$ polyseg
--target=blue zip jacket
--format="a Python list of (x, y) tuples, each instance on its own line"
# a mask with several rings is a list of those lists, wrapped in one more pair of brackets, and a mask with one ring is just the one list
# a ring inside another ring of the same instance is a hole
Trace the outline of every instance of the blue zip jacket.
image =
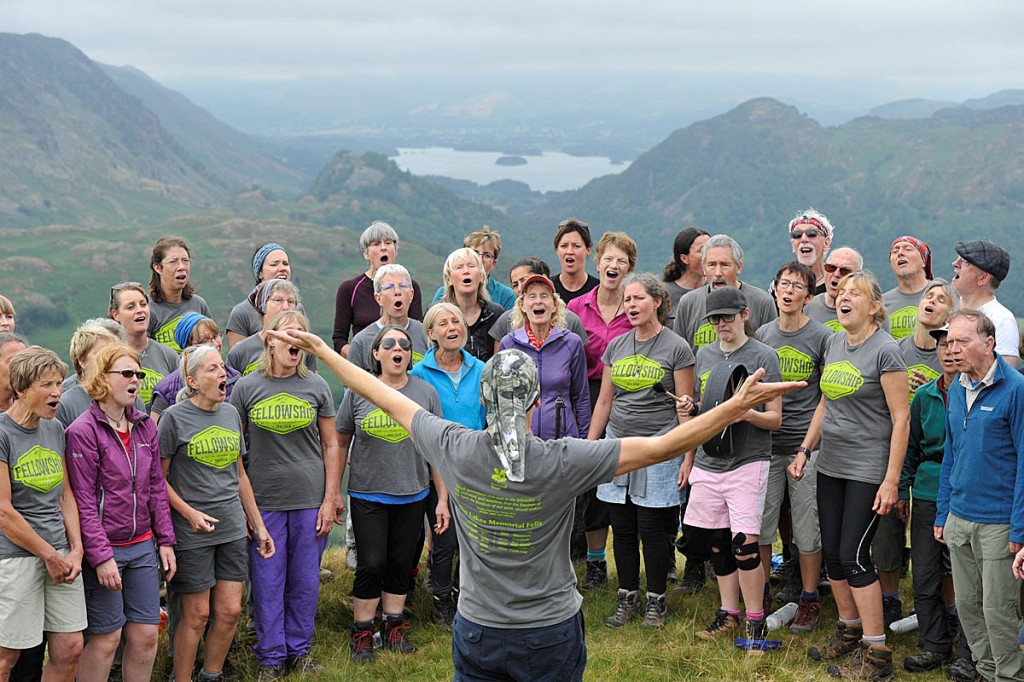
[(411, 369), (410, 373), (432, 385), (437, 392), (441, 402), (443, 418), (460, 424), (468, 428), (480, 430), (486, 426), (485, 409), (480, 400), (480, 384), (484, 363), (463, 349), (462, 353), (463, 359), (462, 377), (457, 391), (449, 375), (436, 364), (436, 349), (430, 349), (422, 360)]
[(981, 390), (971, 409), (967, 411), (965, 388), (957, 381), (949, 388), (945, 448), (940, 475), (935, 526), (944, 526), (949, 513), (976, 523), (1010, 525), (1009, 541), (1024, 544), (1024, 449), (1024, 378), (997, 355), (993, 384)]

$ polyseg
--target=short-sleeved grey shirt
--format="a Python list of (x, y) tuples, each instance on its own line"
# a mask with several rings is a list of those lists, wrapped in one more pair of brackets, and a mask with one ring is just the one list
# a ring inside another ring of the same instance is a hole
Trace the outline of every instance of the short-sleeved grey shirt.
[[(719, 342), (710, 343), (699, 349), (696, 355), (695, 376), (695, 393), (702, 397), (709, 374), (715, 366), (727, 362), (742, 364), (750, 374), (762, 367), (766, 370), (764, 382), (776, 382), (782, 380), (778, 354), (773, 348), (753, 338), (748, 338), (747, 342), (737, 350), (730, 352), (728, 357), (721, 351)], [(706, 471), (719, 472), (732, 471), (750, 462), (770, 459), (772, 448), (772, 432), (748, 424), (746, 439), (742, 450), (727, 457), (711, 457), (700, 446), (696, 452), (695, 465)], [(764, 407), (758, 407), (759, 412)]]
[[(256, 334), (262, 330), (262, 321), (258, 312), (246, 298), (246, 299), (235, 305), (230, 312), (226, 327), (227, 331), (235, 332), (246, 337)], [(297, 307), (298, 311), (305, 313), (305, 310), (301, 303)]]
[(141, 371), (147, 376), (140, 382), (138, 394), (145, 407), (147, 412), (152, 404), (153, 390), (157, 383), (177, 369), (180, 362), (179, 356), (169, 348), (161, 343), (151, 341), (147, 345), (146, 349), (141, 355)]
[[(35, 429), (24, 429), (5, 413), (0, 413), (0, 460), (7, 465), (12, 505), (38, 535), (55, 549), (66, 550), (69, 546), (59, 501), (65, 484), (65, 473), (63, 463), (65, 440), (63, 426), (55, 420), (41, 420)], [(32, 553), (9, 540), (4, 533), (0, 531), (0, 559), (16, 557), (32, 557)]]
[[(247, 376), (257, 370), (264, 347), (263, 339), (257, 334), (248, 337), (239, 342), (228, 352), (226, 364), (240, 372), (243, 376)], [(306, 352), (304, 363), (309, 370), (315, 373), (318, 369), (317, 359), (312, 355)]]
[[(717, 340), (717, 334), (711, 324), (705, 319), (706, 311), (706, 300), (711, 288), (707, 285), (683, 295), (680, 299), (673, 326), (673, 331), (686, 340), (694, 351)], [(739, 288), (745, 296), (750, 313), (749, 322), (754, 329), (778, 317), (775, 301), (768, 292), (753, 286), (740, 282)]]
[(825, 302), (825, 296), (822, 294), (814, 298), (810, 303), (805, 306), (804, 312), (812, 319), (822, 324), (832, 333), (837, 333), (843, 329), (837, 318), (837, 310), (833, 307), (829, 307)]
[(903, 292), (897, 287), (883, 293), (882, 303), (888, 315), (887, 321), (890, 334), (896, 341), (913, 335), (916, 330), (917, 322), (917, 309), (927, 285), (922, 290), (908, 294)]
[[(908, 375), (915, 370), (923, 374), (930, 381), (935, 379), (942, 375), (942, 368), (935, 348), (929, 349), (921, 349), (914, 341), (914, 336), (910, 335), (897, 342), (907, 366)], [(915, 389), (912, 383), (909, 398), (913, 400)]]
[[(348, 461), (349, 469), (348, 491), (359, 493), (379, 493), (398, 496), (412, 495), (423, 491), (430, 485), (429, 470), (426, 461), (418, 452), (407, 431), (380, 408), (350, 391), (346, 392), (338, 411), (336, 427), (339, 432), (353, 434)], [(399, 391), (434, 415), (441, 416), (440, 400), (434, 387), (415, 376), (410, 376), (408, 383)]]
[(260, 510), (279, 511), (318, 508), (322, 502), (325, 491), (325, 471), (317, 418), (336, 416), (331, 392), (325, 380), (319, 374), (308, 374), (304, 379), (295, 374), (284, 378), (268, 377), (260, 371), (238, 380), (229, 402), (238, 410), (246, 430), (249, 454), (247, 471)]
[(569, 542), (573, 521), (575, 496), (612, 479), (619, 462), (620, 441), (612, 439), (593, 441), (570, 439), (544, 441), (528, 433), (525, 446), (525, 481), (508, 481), (487, 432), (468, 429), (419, 409), (412, 421), (412, 436), (420, 453), (439, 471), (449, 490), (450, 504), (461, 552), (459, 611), (470, 621), (479, 625), (501, 628), (538, 628), (560, 623), (577, 614), (583, 601), (578, 591), (569, 553)]
[[(348, 358), (353, 364), (369, 372), (370, 366), (372, 342), (383, 327), (378, 320), (362, 330), (351, 339)], [(405, 329), (409, 335), (412, 343), (412, 355), (410, 368), (421, 361), (429, 349), (430, 345), (421, 321), (410, 318)]]
[(833, 477), (877, 484), (883, 481), (888, 463), (890, 442), (893, 428), (880, 377), (887, 372), (906, 372), (906, 364), (897, 344), (888, 333), (878, 330), (858, 346), (850, 348), (845, 331), (833, 335), (829, 340), (820, 385), (826, 400), (826, 409), (817, 466), (819, 472)]
[(166, 481), (187, 504), (219, 521), (212, 533), (195, 533), (186, 519), (172, 508), (172, 519), (177, 540), (176, 549), (187, 549), (222, 544), (246, 537), (246, 524), (239, 494), (238, 460), (245, 455), (245, 443), (241, 433), (242, 427), (237, 410), (231, 404), (222, 404), (214, 412), (201, 409), (190, 400), (185, 400), (170, 407), (162, 413), (158, 425), (161, 458), (171, 460)]
[(668, 392), (677, 393), (673, 371), (695, 365), (694, 355), (686, 341), (664, 326), (658, 334), (644, 341), (637, 341), (635, 329), (610, 341), (601, 359), (605, 366), (610, 367), (613, 397), (608, 426), (617, 437), (655, 435), (669, 425), (678, 423), (674, 400), (665, 394), (655, 392), (653, 386), (660, 381)]
[[(500, 341), (505, 336), (512, 331), (512, 310), (504, 312), (497, 320), (489, 331), (490, 337), (496, 341)], [(565, 321), (567, 330), (578, 335), (585, 346), (589, 337), (578, 315), (571, 311), (565, 309)]]
[(811, 319), (798, 330), (790, 332), (780, 330), (779, 321), (768, 322), (757, 330), (756, 335), (760, 341), (776, 349), (783, 381), (807, 381), (807, 387), (782, 395), (783, 420), (781, 428), (772, 435), (773, 450), (777, 453), (792, 454), (795, 447), (800, 445), (808, 429), (821, 397), (819, 383), (822, 366), (824, 362), (826, 343), (833, 333), (819, 322)]
[(149, 306), (150, 312), (149, 337), (165, 345), (176, 353), (180, 354), (182, 350), (175, 341), (174, 332), (181, 317), (188, 312), (196, 312), (208, 317), (213, 317), (205, 300), (200, 295), (194, 295), (190, 298), (179, 303), (158, 302), (151, 300)]

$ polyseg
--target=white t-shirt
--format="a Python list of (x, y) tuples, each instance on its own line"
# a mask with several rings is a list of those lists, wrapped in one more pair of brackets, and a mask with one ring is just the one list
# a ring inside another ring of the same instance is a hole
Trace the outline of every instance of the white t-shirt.
[(988, 302), (982, 305), (978, 309), (991, 319), (995, 327), (995, 335), (996, 341), (995, 352), (1001, 356), (1019, 358), (1018, 346), (1019, 342), (1019, 331), (1015, 317), (1011, 311), (994, 298)]

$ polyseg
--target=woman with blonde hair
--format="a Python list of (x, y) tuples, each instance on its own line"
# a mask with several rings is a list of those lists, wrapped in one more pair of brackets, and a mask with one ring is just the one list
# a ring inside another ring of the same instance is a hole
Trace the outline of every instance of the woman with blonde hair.
[(139, 354), (141, 371), (146, 375), (140, 383), (138, 395), (147, 409), (151, 406), (154, 387), (177, 368), (178, 355), (163, 344), (151, 341), (148, 335), (151, 312), (149, 308), (149, 295), (139, 282), (121, 282), (111, 288), (109, 312), (110, 317), (124, 328), (126, 343)]
[(447, 258), (443, 269), (444, 291), (442, 301), (458, 306), (466, 325), (467, 333), (465, 348), (472, 355), (485, 362), (493, 355), (493, 342), (488, 335), (491, 328), (504, 311), (502, 307), (491, 301), (487, 289), (488, 278), (481, 257), (471, 248), (461, 248), (452, 252)]

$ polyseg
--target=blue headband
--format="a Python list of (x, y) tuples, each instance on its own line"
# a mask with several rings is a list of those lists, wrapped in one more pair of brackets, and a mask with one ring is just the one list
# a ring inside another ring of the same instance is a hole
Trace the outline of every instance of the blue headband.
[(182, 316), (177, 325), (174, 332), (174, 339), (179, 348), (184, 349), (190, 345), (189, 340), (194, 329), (200, 321), (210, 318), (199, 313), (193, 312), (188, 312)]
[(252, 264), (254, 276), (258, 283), (260, 280), (260, 272), (263, 266), (264, 261), (271, 251), (276, 250), (281, 250), (288, 254), (284, 247), (279, 244), (271, 242), (263, 245), (254, 255)]

